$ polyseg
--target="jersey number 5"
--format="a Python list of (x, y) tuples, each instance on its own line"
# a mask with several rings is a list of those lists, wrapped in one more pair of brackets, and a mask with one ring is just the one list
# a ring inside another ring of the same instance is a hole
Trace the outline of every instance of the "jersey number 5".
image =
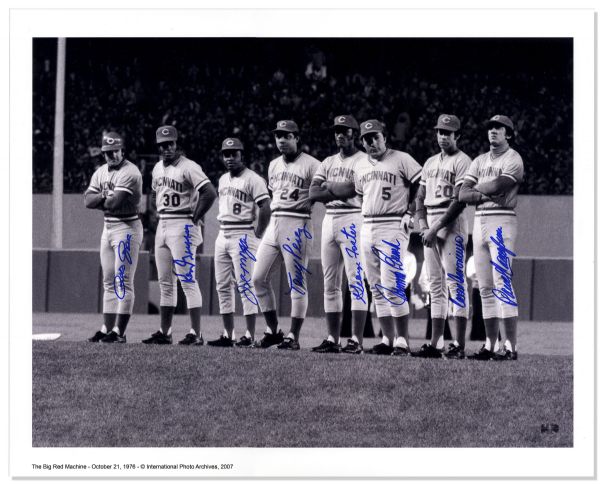
[(180, 195), (176, 193), (170, 194), (165, 193), (164, 196), (164, 206), (166, 207), (171, 206), (176, 207), (180, 205)]
[(279, 197), (283, 200), (292, 200), (297, 201), (299, 197), (299, 189), (294, 189), (289, 195), (289, 199), (287, 195), (289, 189), (286, 188), (282, 190), (281, 197)]
[(382, 199), (385, 200), (390, 200), (391, 198), (391, 191), (392, 187), (388, 186), (389, 187), (382, 187)]

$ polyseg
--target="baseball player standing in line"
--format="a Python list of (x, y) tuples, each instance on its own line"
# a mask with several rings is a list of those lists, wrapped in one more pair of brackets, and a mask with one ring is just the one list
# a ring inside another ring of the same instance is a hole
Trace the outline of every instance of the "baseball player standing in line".
[(94, 172), (89, 186), (84, 195), (86, 208), (104, 210), (104, 227), (101, 239), (100, 253), (104, 287), (103, 304), (103, 313), (104, 323), (101, 330), (97, 332), (87, 341), (109, 343), (126, 343), (125, 331), (134, 306), (134, 278), (143, 236), (143, 228), (138, 212), (142, 191), (142, 176), (138, 168), (132, 163), (124, 158), (122, 137), (117, 132), (109, 132), (103, 136), (101, 149), (106, 163)]
[(196, 250), (203, 239), (198, 223), (203, 215), (207, 212), (217, 197), (216, 191), (199, 165), (181, 154), (177, 147), (178, 133), (174, 126), (161, 126), (156, 132), (156, 140), (161, 159), (155, 166), (152, 173), (152, 188), (155, 193), (157, 210), (159, 218), (155, 240), (155, 255), (160, 288), (160, 329), (142, 342), (146, 344), (172, 344), (171, 332), (172, 320), (177, 302), (177, 279), (181, 284), (186, 298), (191, 320), (191, 330), (179, 344), (190, 345), (202, 345), (201, 322), (202, 296), (195, 276)]
[[(512, 284), (512, 270), (510, 257), (516, 257), (515, 248), (517, 233), (517, 221), (515, 211), (518, 189), (523, 180), (524, 168), (521, 156), (509, 146), (509, 140), (514, 137), (514, 127), (510, 118), (503, 115), (495, 115), (488, 122), (488, 137), (490, 144), (490, 151), (477, 157), (470, 166), (459, 194), (459, 201), (476, 205), (473, 233), (473, 242), (477, 279), (479, 284), (486, 337), (485, 345), (469, 358), (481, 360), (517, 360), (517, 327), (518, 309), (516, 296)], [(498, 353), (494, 352), (501, 319), (504, 323), (505, 333), (504, 351)]]
[[(312, 351), (323, 353), (338, 353), (342, 351), (355, 354), (363, 353), (363, 335), (368, 309), (368, 299), (364, 283), (364, 268), (359, 249), (359, 236), (362, 227), (361, 200), (355, 193), (355, 174), (359, 168), (365, 169), (370, 166), (365, 153), (357, 149), (355, 142), (359, 127), (354, 117), (350, 115), (339, 115), (334, 120), (334, 136), (339, 152), (325, 159), (317, 171), (309, 190), (309, 199), (327, 204), (322, 226), (321, 256), (324, 278), (324, 307), (327, 321), (328, 337)], [(342, 350), (340, 343), (341, 327), (341, 318), (343, 306), (342, 289), (342, 272), (344, 268), (352, 296), (352, 337)]]
[(361, 246), (366, 272), (383, 335), (382, 342), (374, 346), (368, 353), (401, 356), (410, 356), (408, 328), (409, 314), (409, 303), (406, 296), (405, 289), (408, 283), (403, 265), (409, 242), (409, 230), (411, 215), (408, 209), (418, 191), (421, 166), (407, 153), (387, 148), (383, 124), (379, 121), (374, 119), (363, 122), (360, 127), (360, 137), (369, 157), (370, 166), (364, 171), (359, 173), (356, 182), (356, 193), (363, 197), (362, 212), (364, 218), (361, 236)]
[[(235, 345), (245, 347), (253, 345), (258, 302), (251, 280), (259, 241), (267, 227), (271, 216), (269, 196), (265, 180), (252, 170), (246, 167), (243, 156), (244, 148), (242, 142), (236, 138), (226, 138), (222, 144), (223, 162), (228, 172), (221, 176), (218, 187), (219, 199), (219, 213), (217, 218), (220, 223), (220, 231), (216, 240), (214, 262), (216, 283), (220, 312), (223, 319), (224, 331), (220, 338), (206, 343), (211, 346), (230, 347), (234, 345), (234, 321), (235, 299), (233, 291), (234, 283), (241, 296), (246, 324), (246, 333)], [(259, 219), (255, 230), (253, 225), (255, 218)]]
[[(271, 161), (268, 171), (268, 186), (272, 193), (272, 217), (258, 250), (252, 280), (254, 284), (260, 308), (263, 313), (267, 327), (265, 335), (256, 345), (262, 349), (277, 344), (279, 349), (292, 350), (300, 350), (299, 335), (308, 308), (308, 288), (307, 279), (310, 275), (308, 267), (308, 258), (313, 236), (311, 216), (312, 203), (308, 198), (309, 187), (320, 164), (318, 160), (298, 150), (299, 130), (297, 124), (291, 120), (282, 120), (277, 122), (274, 132), (277, 147), (282, 155)], [(286, 338), (278, 327), (275, 295), (270, 281), (272, 271), (279, 269), (280, 257), (283, 257), (291, 296), (291, 329)]]
[(413, 356), (432, 358), (441, 358), (443, 354), (445, 321), (449, 311), (448, 298), (448, 288), (450, 292), (451, 314), (455, 319), (457, 340), (451, 344), (446, 356), (453, 359), (464, 359), (465, 338), (469, 306), (467, 283), (465, 276), (465, 259), (468, 230), (466, 215), (464, 211), (465, 203), (458, 202), (458, 194), (466, 172), (472, 160), (457, 147), (457, 141), (460, 136), (460, 121), (455, 115), (441, 114), (434, 129), (441, 152), (429, 158), (423, 166), (419, 189), (416, 200), (416, 216), (421, 230), (424, 247), (424, 266), (430, 286), (430, 292), (432, 327), (431, 342), (422, 346)]

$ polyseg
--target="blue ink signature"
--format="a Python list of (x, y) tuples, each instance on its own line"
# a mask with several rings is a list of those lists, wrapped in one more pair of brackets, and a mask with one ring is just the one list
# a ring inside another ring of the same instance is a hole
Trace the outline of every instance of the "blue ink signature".
[(241, 272), (240, 277), (242, 283), (238, 285), (238, 292), (243, 296), (251, 303), (258, 306), (258, 300), (255, 294), (252, 290), (250, 271), (247, 270), (246, 265), (248, 258), (252, 261), (256, 262), (256, 258), (250, 249), (247, 240), (247, 233), (239, 241), (240, 268)]
[(186, 224), (184, 228), (185, 228), (184, 240), (185, 248), (185, 254), (182, 259), (174, 259), (173, 264), (180, 267), (184, 267), (189, 266), (188, 272), (184, 273), (178, 273), (174, 271), (173, 272), (180, 280), (182, 282), (192, 283), (195, 282), (194, 276), (195, 258), (195, 254), (193, 254), (191, 248), (192, 244), (191, 240), (192, 234), (191, 236), (189, 229), (194, 226), (191, 224)]
[[(114, 287), (114, 291), (118, 299), (123, 300), (126, 294), (125, 280), (126, 276), (125, 272), (126, 268), (124, 263), (119, 267), (118, 272), (115, 276), (113, 281)], [(127, 234), (126, 241), (120, 241), (118, 247), (118, 256), (121, 262), (128, 262), (131, 266), (132, 260), (130, 250), (132, 235)]]
[(304, 288), (304, 274), (311, 274), (307, 267), (302, 264), (302, 245), (303, 247), (302, 235), (309, 240), (313, 238), (312, 235), (306, 227), (306, 222), (303, 227), (295, 230), (294, 235), (294, 242), (288, 236), (287, 240), (292, 244), (283, 244), (282, 249), (294, 256), (294, 276), (288, 271), (288, 282), (291, 290), (285, 294), (290, 294), (293, 290), (303, 295), (307, 294)]
[(450, 301), (461, 308), (465, 308), (466, 304), (464, 282), (465, 284), (464, 275), (464, 239), (460, 234), (455, 237), (456, 267), (456, 274), (448, 273), (447, 277), (449, 280), (457, 283), (457, 297), (456, 301), (450, 294)]
[[(390, 242), (386, 240), (382, 240), (383, 243), (391, 247), (391, 255), (386, 254), (381, 250), (374, 246), (372, 246), (372, 252), (383, 262), (387, 265), (396, 270), (392, 271), (395, 278), (395, 288), (388, 288), (376, 283), (375, 287), (382, 297), (395, 306), (403, 305), (407, 300), (405, 291), (406, 287), (406, 277), (403, 271), (403, 265), (401, 260), (400, 243), (396, 238), (396, 243)], [(400, 299), (399, 303), (387, 298), (386, 293), (387, 293)]]
[(502, 227), (499, 227), (496, 232), (496, 238), (490, 237), (491, 240), (498, 248), (497, 262), (491, 260), (491, 263), (497, 272), (501, 275), (504, 286), (500, 289), (492, 288), (492, 292), (496, 298), (503, 302), (512, 306), (517, 306), (516, 296), (512, 287), (512, 278), (513, 272), (512, 270), (509, 256), (516, 257), (516, 254), (510, 250), (505, 246), (503, 238)]
[[(349, 284), (349, 287), (352, 292), (352, 296), (356, 299), (366, 303), (365, 296), (364, 298), (365, 290), (362, 273), (363, 269), (359, 260), (356, 265), (356, 273), (354, 277), (356, 284)], [(359, 258), (356, 227), (353, 222), (349, 227), (349, 231), (344, 227), (341, 231), (344, 236), (350, 241), (350, 247), (346, 247), (345, 250), (347, 255), (352, 258)]]

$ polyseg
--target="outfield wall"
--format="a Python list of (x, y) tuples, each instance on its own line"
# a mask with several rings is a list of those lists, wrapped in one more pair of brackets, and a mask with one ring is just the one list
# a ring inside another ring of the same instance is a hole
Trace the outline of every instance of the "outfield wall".
[[(97, 250), (83, 250), (79, 249), (63, 250), (33, 249), (33, 312), (101, 312), (103, 288), (99, 254)], [(520, 320), (559, 321), (573, 321), (573, 260), (566, 258), (535, 258), (519, 257), (513, 261), (514, 278), (513, 283), (519, 302)], [(135, 279), (135, 296), (134, 313), (148, 313), (150, 303), (157, 307), (159, 303), (159, 293), (155, 263), (147, 251), (141, 251)], [(197, 256), (197, 277), (203, 297), (203, 314), (219, 314), (218, 301), (215, 286), (213, 256)], [(323, 280), (320, 260), (314, 258), (309, 261), (309, 297), (308, 316), (324, 316), (323, 301)], [(273, 280), (280, 316), (290, 316), (290, 298), (288, 294), (287, 276), (282, 267), (280, 272), (275, 274)], [(179, 287), (178, 309), (184, 311), (185, 303), (182, 291)], [(241, 314), (241, 300), (235, 290), (237, 314)], [(415, 317), (425, 317), (424, 312), (418, 312)]]
[[(519, 231), (516, 250), (519, 257), (548, 257), (573, 258), (573, 196), (519, 196), (517, 210)], [(98, 249), (103, 223), (102, 213), (97, 210), (89, 210), (84, 207), (82, 195), (70, 194), (64, 196), (63, 202), (64, 210), (63, 247), (69, 249)], [(52, 195), (36, 194), (33, 198), (33, 248), (51, 248), (52, 206)], [(212, 254), (218, 230), (217, 213), (217, 205), (215, 203), (205, 218), (203, 254)], [(320, 227), (324, 214), (324, 206), (319, 203), (314, 206), (313, 215), (315, 237), (313, 247), (312, 255), (318, 258), (321, 233)], [(467, 207), (470, 234), (473, 226), (473, 207)], [(142, 206), (146, 206), (144, 197)]]

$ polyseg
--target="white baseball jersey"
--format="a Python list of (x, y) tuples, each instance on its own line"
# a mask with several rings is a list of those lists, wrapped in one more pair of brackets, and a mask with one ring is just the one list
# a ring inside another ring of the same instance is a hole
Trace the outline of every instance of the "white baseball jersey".
[(245, 168), (238, 176), (232, 177), (229, 171), (220, 177), (218, 186), (219, 204), (219, 213), (217, 218), (224, 226), (228, 223), (234, 223), (238, 228), (242, 228), (243, 222), (248, 222), (248, 227), (251, 227), (256, 215), (256, 204), (263, 200), (269, 199), (266, 183), (264, 179), (251, 169)]
[(105, 220), (110, 221), (121, 221), (134, 220), (138, 218), (139, 206), (142, 193), (142, 176), (137, 166), (125, 159), (122, 164), (117, 168), (109, 168), (108, 164), (104, 164), (96, 170), (92, 176), (89, 186), (87, 190), (91, 192), (98, 193), (116, 191), (125, 191), (130, 195), (120, 207), (111, 210), (105, 209), (104, 212)]
[(198, 196), (198, 189), (210, 182), (200, 166), (195, 162), (181, 155), (175, 163), (165, 166), (162, 160), (155, 165), (152, 174), (152, 188), (156, 193), (156, 200), (157, 210), (161, 218), (171, 218), (182, 214), (191, 215), (196, 207)]
[(465, 180), (469, 180), (475, 183), (482, 183), (492, 181), (500, 176), (505, 176), (515, 181), (516, 185), (508, 192), (494, 201), (488, 201), (478, 205), (477, 210), (483, 209), (488, 210), (496, 208), (499, 209), (514, 209), (517, 204), (517, 195), (519, 187), (523, 180), (524, 172), (524, 167), (522, 158), (514, 149), (509, 148), (506, 152), (493, 159), (491, 151), (478, 156), (471, 164), (465, 176)]
[(443, 152), (437, 154), (429, 158), (425, 163), (422, 170), (420, 184), (426, 187), (425, 207), (429, 208), (442, 207), (447, 207), (453, 197), (454, 189), (463, 183), (465, 175), (472, 161), (470, 157), (460, 150), (452, 155), (448, 155)]
[[(358, 151), (353, 155), (344, 159), (340, 153), (327, 157), (320, 165), (314, 177), (315, 180), (337, 182), (355, 182), (356, 174), (361, 170), (365, 170), (370, 167), (367, 154), (361, 151)], [(355, 208), (360, 209), (362, 205), (362, 201), (360, 196), (356, 196), (345, 200), (334, 200), (326, 204), (327, 209), (344, 208)]]
[(355, 184), (357, 194), (363, 196), (362, 213), (364, 217), (369, 218), (385, 217), (390, 220), (389, 216), (396, 216), (399, 221), (408, 208), (410, 185), (420, 178), (421, 172), (421, 166), (407, 153), (395, 150), (388, 149), (380, 162), (369, 157), (370, 166), (363, 171), (359, 171)]
[(268, 187), (273, 193), (273, 200), (271, 207), (274, 216), (278, 216), (277, 211), (281, 214), (288, 213), (299, 213), (310, 214), (312, 206), (312, 202), (308, 198), (309, 187), (315, 174), (320, 165), (319, 161), (313, 157), (305, 153), (301, 153), (293, 162), (285, 162), (282, 155), (275, 159), (270, 163), (268, 171)]

